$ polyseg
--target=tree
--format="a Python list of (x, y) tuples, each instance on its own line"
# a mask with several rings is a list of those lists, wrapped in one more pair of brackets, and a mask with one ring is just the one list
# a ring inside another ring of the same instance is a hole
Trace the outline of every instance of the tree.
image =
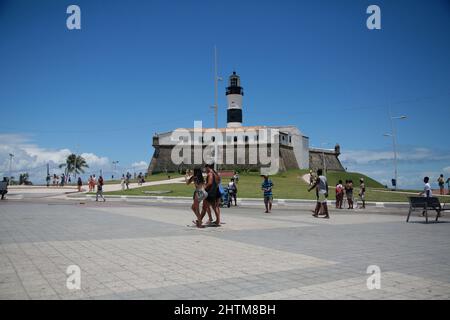
[(84, 170), (84, 169), (89, 167), (84, 158), (80, 156), (78, 156), (74, 154), (70, 154), (67, 158), (65, 163), (59, 165), (59, 169), (65, 167), (65, 171), (68, 175), (69, 174), (73, 173), (74, 175), (86, 172)]

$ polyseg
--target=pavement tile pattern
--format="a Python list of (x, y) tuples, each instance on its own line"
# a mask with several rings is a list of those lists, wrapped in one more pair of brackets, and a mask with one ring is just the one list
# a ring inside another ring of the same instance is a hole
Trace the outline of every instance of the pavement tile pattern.
[[(413, 223), (405, 223), (405, 215), (388, 214), (390, 209), (384, 208), (379, 211), (332, 211), (330, 219), (314, 219), (307, 209), (277, 209), (271, 214), (264, 214), (260, 208), (227, 208), (222, 210), (224, 223), (221, 227), (198, 229), (191, 226), (192, 214), (187, 207), (173, 204), (87, 203), (64, 201), (45, 203), (41, 201), (27, 202), (10, 201), (0, 204), (0, 299), (336, 299), (450, 299), (450, 225), (448, 217), (443, 217), (439, 223), (425, 224), (422, 218), (416, 216)], [(69, 265), (77, 265), (81, 271), (81, 289), (69, 290), (66, 285), (67, 277), (66, 270)], [(366, 283), (369, 276), (366, 272), (369, 265), (378, 265), (381, 270), (381, 288), (369, 290)]]

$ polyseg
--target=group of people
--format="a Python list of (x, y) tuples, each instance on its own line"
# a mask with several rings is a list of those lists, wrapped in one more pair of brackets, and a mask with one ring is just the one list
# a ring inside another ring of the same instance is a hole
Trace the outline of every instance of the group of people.
[(54, 173), (52, 177), (49, 173), (48, 175), (47, 173), (46, 182), (47, 187), (50, 187), (50, 183), (52, 182), (53, 187), (64, 187), (64, 186), (66, 182), (66, 179), (69, 184), (71, 181), (70, 176), (66, 176), (64, 173), (60, 176), (55, 174)]
[[(348, 209), (354, 209), (353, 180), (345, 180), (345, 184), (344, 186), (342, 180), (339, 180), (335, 190), (336, 194), (336, 209), (343, 209), (344, 199), (347, 199)], [(365, 199), (366, 189), (364, 179), (360, 177), (360, 182), (358, 195), (360, 200), (362, 204), (359, 208), (365, 209)]]
[[(206, 225), (219, 227), (221, 223), (220, 214), (221, 214), (220, 209), (221, 194), (219, 188), (221, 181), (219, 174), (214, 169), (213, 165), (209, 164), (205, 164), (206, 180), (204, 177), (202, 168), (195, 168), (193, 172), (194, 173), (188, 172), (185, 178), (187, 184), (193, 184), (195, 189), (193, 195), (193, 202), (191, 208), (196, 218), (193, 222), (198, 228), (204, 228), (203, 219), (206, 214), (208, 214), (208, 220)], [(214, 212), (216, 220), (213, 220), (212, 211)]]
[[(311, 170), (310, 173), (310, 185), (308, 192), (314, 189), (316, 190), (316, 195), (317, 201), (315, 209), (313, 211), (313, 216), (318, 217), (322, 215), (326, 218), (329, 218), (329, 214), (327, 202), (329, 192), (329, 188), (327, 178), (323, 174), (323, 169), (317, 169), (317, 175), (313, 175)], [(337, 182), (335, 190), (336, 196), (336, 209), (343, 209), (344, 199), (346, 199), (348, 204), (348, 209), (354, 209), (354, 196), (353, 194), (354, 190), (353, 181), (350, 179), (345, 181), (345, 185), (341, 179)], [(365, 204), (366, 186), (363, 178), (360, 178), (359, 190), (358, 195), (362, 204), (360, 208), (365, 210)]]
[[(90, 176), (88, 180), (89, 192), (96, 192), (96, 201), (98, 201), (99, 197), (105, 202), (106, 200), (103, 195), (103, 190), (104, 180), (102, 176), (99, 176), (97, 180), (95, 174)], [(82, 182), (80, 177), (79, 179), (78, 184), (78, 188), (80, 192), (81, 190)]]
[(129, 190), (129, 186), (131, 178), (131, 173), (127, 172), (125, 176), (125, 174), (122, 175), (121, 182), (121, 188), (123, 192), (125, 189)]

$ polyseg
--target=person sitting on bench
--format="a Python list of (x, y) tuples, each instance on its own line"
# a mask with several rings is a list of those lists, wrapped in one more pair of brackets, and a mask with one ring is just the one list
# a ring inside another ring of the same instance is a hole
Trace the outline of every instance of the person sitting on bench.
[(421, 196), (426, 197), (428, 198), (433, 196), (431, 187), (429, 183), (429, 177), (426, 176), (423, 181), (424, 181), (425, 185), (424, 186), (424, 191), (419, 194)]
[[(419, 194), (419, 195), (424, 197), (429, 198), (433, 197), (431, 186), (429, 182), (429, 178), (430, 177), (426, 176), (423, 181), (424, 181), (425, 185), (424, 186), (424, 191)], [(425, 214), (425, 210), (423, 210), (422, 215), (423, 217)]]

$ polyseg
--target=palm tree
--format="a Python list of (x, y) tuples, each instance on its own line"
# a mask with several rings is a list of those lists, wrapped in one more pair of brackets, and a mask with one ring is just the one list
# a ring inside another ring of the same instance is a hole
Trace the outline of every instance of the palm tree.
[(59, 169), (60, 168), (66, 167), (65, 172), (68, 174), (74, 173), (74, 177), (75, 175), (81, 173), (85, 173), (84, 168), (89, 168), (89, 167), (86, 162), (86, 161), (82, 156), (78, 156), (74, 154), (70, 154), (67, 158), (65, 163), (59, 165)]

